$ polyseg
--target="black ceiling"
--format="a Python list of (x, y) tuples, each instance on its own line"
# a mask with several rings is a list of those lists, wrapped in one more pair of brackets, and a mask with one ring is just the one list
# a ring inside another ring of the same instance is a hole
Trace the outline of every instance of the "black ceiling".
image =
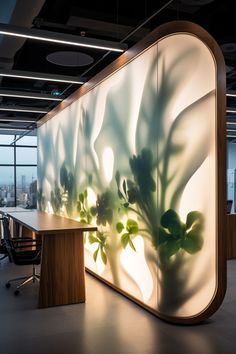
[[(159, 1), (141, 0), (136, 2), (124, 0), (104, 1), (89, 0), (82, 2), (74, 0), (0, 0), (0, 23), (28, 28), (36, 29), (125, 43), (130, 47), (159, 25), (172, 20), (186, 20), (194, 22), (205, 28), (216, 40), (221, 47), (225, 58), (227, 73), (227, 92), (236, 94), (236, 31), (235, 20), (236, 0), (175, 0), (171, 1), (163, 0)], [(89, 79), (121, 54), (102, 50), (77, 47), (66, 45), (0, 35), (0, 73), (5, 70), (10, 71), (14, 70), (32, 72), (39, 74), (53, 74), (70, 76), (75, 78), (82, 76), (85, 81)], [(42, 117), (44, 113), (18, 112), (9, 110), (20, 107), (24, 109), (49, 110), (57, 105), (59, 101), (40, 100), (1, 96), (2, 90), (32, 94), (45, 94), (63, 98), (69, 95), (78, 88), (78, 84), (61, 83), (48, 81), (19, 79), (0, 76), (0, 107), (7, 109), (5, 111), (0, 110), (0, 133), (6, 133), (6, 128), (31, 128), (35, 125), (28, 121), (36, 121)], [(236, 97), (227, 97), (227, 107), (236, 110)], [(227, 120), (236, 121), (236, 114), (228, 114)], [(132, 31), (140, 27), (134, 34), (125, 39)], [(91, 62), (86, 65), (81, 65), (87, 58)], [(63, 66), (51, 62), (55, 60), (60, 61)], [(229, 126), (230, 129), (236, 128), (236, 125)], [(16, 133), (13, 129), (7, 133)], [(58, 52), (70, 52), (66, 53), (52, 54)], [(18, 135), (25, 132), (17, 131)]]

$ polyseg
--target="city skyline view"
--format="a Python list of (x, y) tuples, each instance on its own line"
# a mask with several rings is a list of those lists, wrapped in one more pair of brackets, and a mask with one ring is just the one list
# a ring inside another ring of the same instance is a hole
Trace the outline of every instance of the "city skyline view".
[(37, 204), (37, 136), (25, 136), (12, 144), (12, 141), (18, 136), (10, 135), (0, 135), (0, 206), (20, 206), (28, 208), (36, 208)]

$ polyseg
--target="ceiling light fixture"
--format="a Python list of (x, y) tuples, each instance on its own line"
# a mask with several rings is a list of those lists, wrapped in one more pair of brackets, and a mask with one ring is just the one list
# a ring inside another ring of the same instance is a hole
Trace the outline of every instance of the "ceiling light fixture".
[(48, 111), (47, 110), (33, 109), (27, 109), (19, 107), (11, 108), (13, 107), (2, 106), (4, 107), (0, 107), (0, 111), (8, 111), (19, 112), (36, 113), (48, 113)]
[(232, 113), (236, 114), (236, 110), (227, 109), (226, 112), (228, 113)]
[(0, 90), (0, 97), (6, 97), (23, 98), (31, 99), (44, 100), (61, 101), (64, 99), (62, 98), (55, 97), (51, 95), (39, 94), (32, 94), (20, 92), (16, 91)]
[(81, 80), (75, 80), (74, 77), (69, 76), (59, 75), (41, 73), (29, 72), (25, 71), (11, 70), (10, 71), (6, 70), (1, 70), (0, 72), (0, 76), (4, 77), (8, 77), (24, 79), (29, 79), (47, 81), (65, 83), (78, 84), (82, 84), (85, 82)]
[(27, 128), (29, 129), (23, 128), (7, 128), (3, 127), (5, 128), (0, 127), (0, 132), (1, 130), (6, 131), (28, 131), (33, 129)]
[(19, 119), (9, 118), (7, 117), (5, 118), (0, 118), (0, 124), (2, 121), (15, 122), (30, 123), (34, 123), (38, 122), (35, 120)]
[(88, 37), (72, 35), (36, 29), (31, 29), (15, 26), (3, 24), (0, 24), (0, 34), (11, 36), (31, 39), (50, 42), (63, 44), (68, 45), (84, 47), (104, 50), (111, 51), (119, 52), (123, 52), (127, 49), (127, 45), (111, 41), (102, 40), (98, 39), (93, 39)]

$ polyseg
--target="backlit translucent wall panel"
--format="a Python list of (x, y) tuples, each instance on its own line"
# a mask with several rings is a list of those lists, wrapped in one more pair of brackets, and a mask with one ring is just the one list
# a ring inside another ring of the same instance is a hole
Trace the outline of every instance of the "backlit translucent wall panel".
[(206, 308), (213, 298), (216, 287), (217, 268), (216, 263), (216, 176), (215, 115), (216, 71), (212, 54), (203, 42), (189, 34), (180, 33), (165, 37), (43, 125), (38, 129), (38, 165), (39, 209), (61, 215), (65, 215), (85, 223), (97, 223), (99, 232), (86, 234), (85, 245), (86, 267), (162, 315), (187, 318), (198, 314)]

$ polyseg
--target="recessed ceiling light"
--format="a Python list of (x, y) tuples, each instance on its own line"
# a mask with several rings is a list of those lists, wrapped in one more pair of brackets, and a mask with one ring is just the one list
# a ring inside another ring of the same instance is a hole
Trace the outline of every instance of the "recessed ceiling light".
[(220, 46), (222, 50), (225, 54), (234, 54), (236, 51), (236, 44), (235, 42), (231, 42), (229, 43), (225, 43), (220, 45)]
[(76, 67), (85, 66), (90, 64), (93, 63), (94, 59), (89, 55), (84, 53), (69, 51), (60, 51), (58, 52), (50, 53), (46, 58), (50, 63), (61, 66), (72, 67)]
[(38, 29), (31, 29), (15, 26), (3, 24), (0, 24), (0, 33), (5, 35), (18, 37), (50, 42), (63, 44), (68, 45), (92, 48), (110, 51), (120, 52), (124, 52), (127, 47), (125, 44), (121, 44), (116, 42), (108, 41), (81, 36), (71, 35), (66, 34), (40, 30)]

